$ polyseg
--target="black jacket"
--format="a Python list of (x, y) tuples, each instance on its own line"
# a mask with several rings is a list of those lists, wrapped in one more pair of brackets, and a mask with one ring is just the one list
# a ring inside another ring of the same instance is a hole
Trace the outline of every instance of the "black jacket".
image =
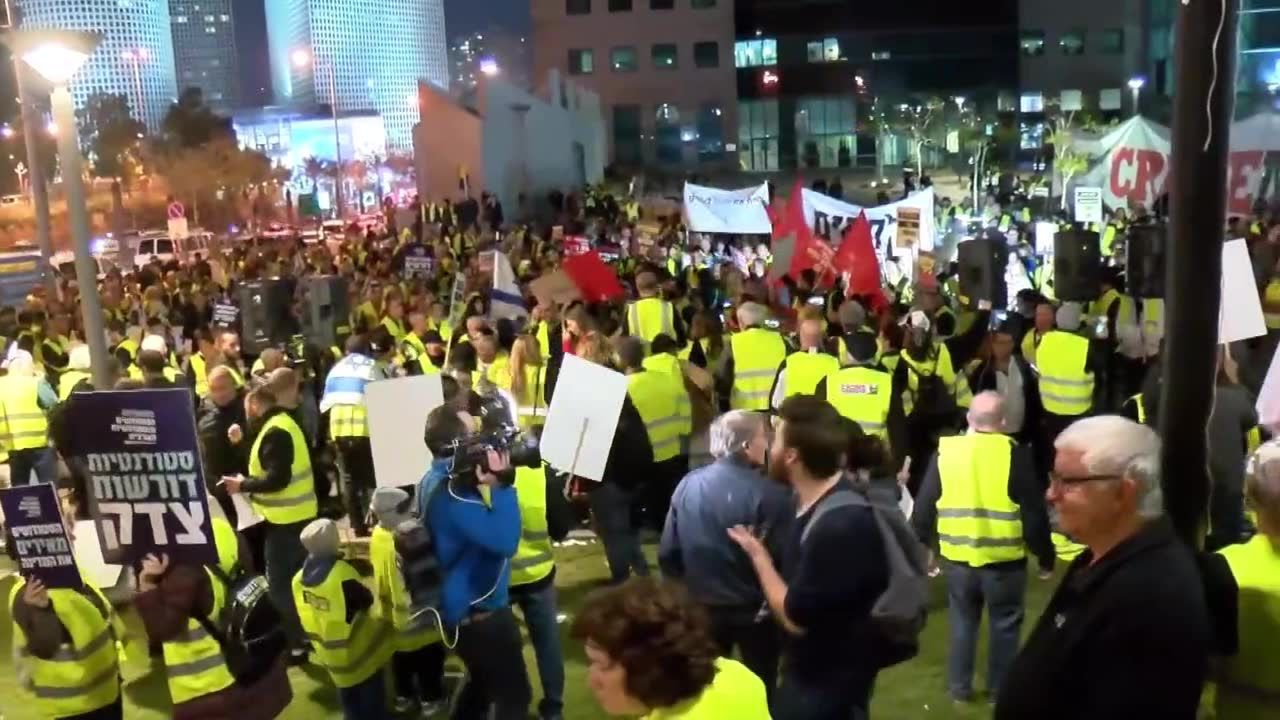
[(624, 402), (606, 464), (602, 482), (615, 483), (626, 489), (635, 489), (652, 476), (654, 463), (652, 447), (642, 418), (629, 397)]
[[(1024, 413), (1022, 428), (1015, 436), (1019, 442), (1030, 442), (1036, 437), (1043, 411), (1039, 390), (1038, 379), (1026, 359), (1016, 353), (1011, 358), (1010, 363), (1016, 363), (1021, 376), (1023, 393)], [(973, 395), (986, 391), (997, 391), (997, 374), (993, 361), (988, 360), (981, 363), (968, 377)]]
[[(243, 492), (265, 493), (278, 492), (285, 489), (292, 479), (292, 468), (294, 457), (293, 441), (289, 433), (278, 427), (265, 432), (258, 448), (259, 461), (265, 474), (262, 478), (248, 477), (242, 485)], [(259, 428), (277, 414), (288, 413), (286, 409), (278, 407), (270, 410), (258, 421)], [(246, 436), (243, 441), (252, 449), (254, 440)]]
[[(206, 481), (212, 485), (225, 475), (247, 474), (248, 460), (248, 429), (244, 411), (243, 392), (238, 392), (235, 399), (226, 407), (220, 407), (207, 399), (201, 404), (198, 415), (197, 426), (205, 469)], [(238, 423), (247, 437), (238, 445), (232, 445), (227, 436), (228, 429)]]
[(1211, 633), (1204, 588), (1192, 551), (1175, 536), (1169, 522), (1159, 519), (1113, 549), (1091, 568), (1092, 553), (1086, 549), (1072, 564), (1001, 685), (994, 720), (1133, 720), (1144, 718), (1167, 720), (1194, 720), (1208, 671)]

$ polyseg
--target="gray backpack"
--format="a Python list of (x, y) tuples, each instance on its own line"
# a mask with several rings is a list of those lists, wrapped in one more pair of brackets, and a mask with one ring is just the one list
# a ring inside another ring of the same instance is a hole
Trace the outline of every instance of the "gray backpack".
[(915, 657), (919, 650), (919, 636), (926, 623), (929, 599), (926, 551), (896, 505), (887, 505), (869, 496), (862, 487), (850, 483), (819, 502), (801, 536), (801, 544), (805, 542), (810, 532), (824, 515), (837, 508), (849, 506), (870, 507), (886, 553), (889, 578), (887, 587), (874, 604), (871, 611), (870, 623), (875, 639), (874, 658), (879, 669), (892, 666)]

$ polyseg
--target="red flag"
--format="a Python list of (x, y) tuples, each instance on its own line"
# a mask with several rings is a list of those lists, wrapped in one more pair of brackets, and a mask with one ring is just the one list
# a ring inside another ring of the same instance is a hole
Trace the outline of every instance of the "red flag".
[(773, 221), (774, 263), (769, 275), (771, 282), (779, 282), (784, 274), (797, 278), (804, 270), (814, 268), (821, 279), (833, 280), (835, 276), (831, 263), (833, 252), (829, 245), (814, 236), (805, 216), (803, 204), (803, 181), (798, 178), (786, 202), (777, 201), (769, 213)]
[(602, 302), (622, 297), (625, 293), (614, 270), (604, 262), (594, 249), (583, 254), (567, 257), (563, 261), (562, 268), (577, 286), (586, 302)]
[(832, 264), (836, 271), (848, 275), (846, 296), (859, 295), (872, 297), (873, 309), (877, 309), (888, 303), (882, 288), (880, 266), (875, 252), (870, 225), (864, 213), (860, 213), (858, 217), (845, 231), (839, 250), (833, 259)]

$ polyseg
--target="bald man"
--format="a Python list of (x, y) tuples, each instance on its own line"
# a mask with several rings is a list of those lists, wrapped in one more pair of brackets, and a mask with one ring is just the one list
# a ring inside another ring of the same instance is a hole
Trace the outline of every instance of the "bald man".
[(209, 393), (200, 406), (198, 413), (198, 429), (205, 466), (205, 477), (210, 492), (216, 499), (234, 527), (237, 519), (235, 508), (225, 490), (217, 481), (222, 477), (246, 474), (248, 470), (246, 437), (247, 433), (242, 389), (237, 384), (235, 374), (225, 366), (216, 366), (208, 372)]

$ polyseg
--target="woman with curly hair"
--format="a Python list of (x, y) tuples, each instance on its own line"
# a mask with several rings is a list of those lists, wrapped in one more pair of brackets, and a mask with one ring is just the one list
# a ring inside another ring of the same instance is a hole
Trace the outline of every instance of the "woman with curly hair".
[(705, 611), (688, 597), (682, 586), (672, 582), (637, 577), (621, 585), (598, 592), (590, 598), (572, 626), (573, 637), (583, 641), (588, 661), (588, 683), (599, 704), (608, 715), (642, 716), (642, 720), (770, 720), (766, 692), (760, 679), (739, 662), (719, 656)]

